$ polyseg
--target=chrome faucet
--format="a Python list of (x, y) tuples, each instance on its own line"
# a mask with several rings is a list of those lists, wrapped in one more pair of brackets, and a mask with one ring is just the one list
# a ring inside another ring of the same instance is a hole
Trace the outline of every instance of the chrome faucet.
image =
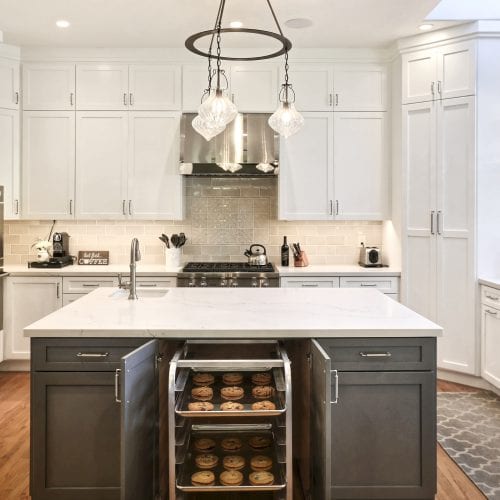
[(137, 300), (136, 285), (136, 262), (141, 260), (141, 255), (139, 247), (139, 242), (137, 238), (133, 238), (131, 242), (130, 259), (130, 274), (129, 295), (128, 300)]

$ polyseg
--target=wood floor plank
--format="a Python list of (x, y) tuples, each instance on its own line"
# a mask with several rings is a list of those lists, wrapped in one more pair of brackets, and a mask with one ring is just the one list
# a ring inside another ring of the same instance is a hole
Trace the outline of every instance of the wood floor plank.
[[(0, 500), (29, 500), (29, 412), (30, 382), (29, 373), (0, 372)], [(435, 500), (484, 500), (485, 497), (440, 446), (438, 446), (438, 493)], [(446, 392), (460, 392), (477, 390), (472, 388), (443, 381), (438, 381), (438, 390)]]

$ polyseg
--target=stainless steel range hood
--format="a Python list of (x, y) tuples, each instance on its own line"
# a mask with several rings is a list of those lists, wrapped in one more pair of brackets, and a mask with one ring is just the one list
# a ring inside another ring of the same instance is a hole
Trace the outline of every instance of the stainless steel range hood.
[(208, 142), (194, 130), (191, 124), (196, 114), (188, 113), (182, 115), (181, 126), (180, 173), (186, 175), (211, 176), (270, 176), (278, 174), (279, 156), (279, 136), (268, 125), (269, 114), (240, 114), (227, 126), (225, 131)]

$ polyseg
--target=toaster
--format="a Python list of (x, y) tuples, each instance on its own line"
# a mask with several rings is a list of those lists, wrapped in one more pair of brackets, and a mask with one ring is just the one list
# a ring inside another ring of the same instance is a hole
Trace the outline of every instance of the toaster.
[(382, 261), (381, 250), (377, 247), (371, 247), (365, 246), (363, 242), (360, 250), (359, 265), (366, 267), (382, 267)]

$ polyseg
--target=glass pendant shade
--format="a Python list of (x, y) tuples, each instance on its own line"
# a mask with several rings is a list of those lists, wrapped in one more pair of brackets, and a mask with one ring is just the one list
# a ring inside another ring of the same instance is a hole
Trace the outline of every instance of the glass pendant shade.
[(192, 126), (196, 132), (203, 136), (207, 142), (225, 130), (225, 126), (215, 128), (208, 126), (204, 120), (198, 115), (192, 120)]
[(281, 102), (278, 110), (269, 118), (268, 122), (271, 128), (285, 138), (287, 138), (298, 132), (302, 127), (304, 123), (304, 118), (296, 109), (294, 103), (285, 102)]
[(199, 115), (206, 125), (210, 128), (217, 129), (221, 127), (224, 127), (234, 119), (238, 112), (236, 106), (223, 94), (222, 90), (218, 89), (212, 94), (199, 106)]

